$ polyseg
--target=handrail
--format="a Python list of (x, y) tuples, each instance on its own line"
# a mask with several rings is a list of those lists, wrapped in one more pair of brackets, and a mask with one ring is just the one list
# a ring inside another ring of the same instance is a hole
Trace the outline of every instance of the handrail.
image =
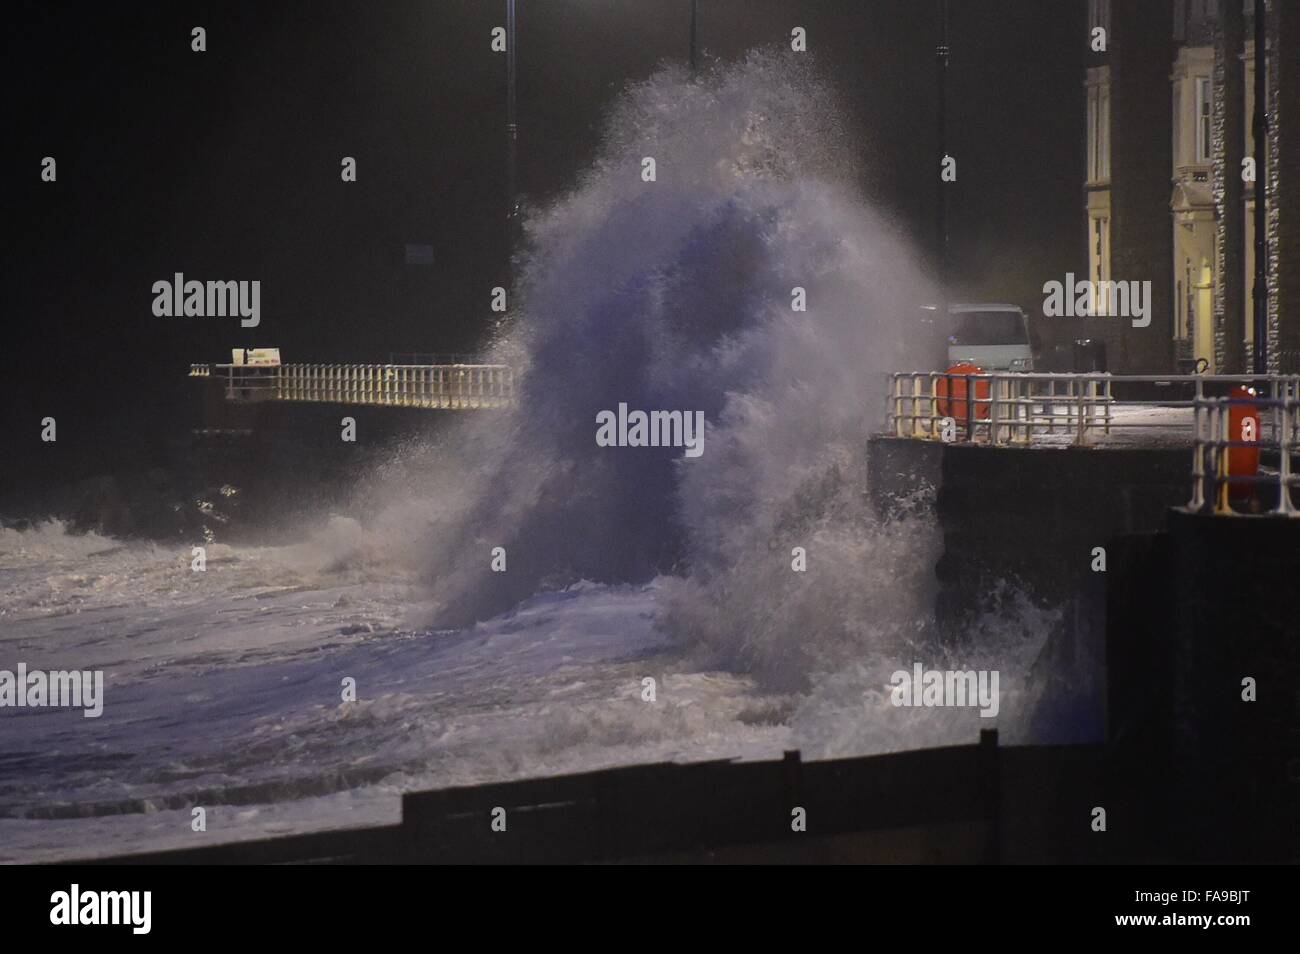
[[(1300, 393), (1300, 375), (1115, 375), (1108, 373), (951, 373), (940, 371), (903, 371), (890, 375), (884, 432), (895, 437), (938, 441), (946, 439), (997, 446), (1062, 445), (1087, 446), (1135, 437), (1162, 443), (1177, 438), (1189, 444), (1195, 435), (1194, 409), (1209, 396), (1206, 390), (1254, 383), (1270, 401)], [(1114, 388), (1132, 385), (1170, 385), (1172, 393), (1155, 398), (1117, 398)]]
[(513, 369), (504, 365), (390, 365), (294, 363), (274, 366), (220, 364), (216, 365), (191, 365), (190, 377), (216, 377), (223, 380), (225, 399), (236, 402), (277, 401), (316, 402), (437, 409), (479, 409), (508, 407), (514, 403)]

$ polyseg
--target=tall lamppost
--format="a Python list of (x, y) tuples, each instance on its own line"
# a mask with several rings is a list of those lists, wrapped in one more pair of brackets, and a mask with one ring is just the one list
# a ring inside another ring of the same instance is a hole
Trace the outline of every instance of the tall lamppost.
[(697, 30), (698, 8), (698, 0), (691, 0), (689, 50), (689, 67), (693, 77), (697, 69)]
[[(937, 81), (937, 139), (939, 159), (937, 205), (937, 259), (940, 299), (940, 320), (946, 320), (948, 289), (948, 249), (949, 241), (947, 184), (942, 177), (943, 164), (947, 156), (946, 145), (946, 118), (949, 52), (948, 39), (948, 29), (949, 13), (948, 0), (939, 0), (939, 20), (940, 36), (936, 51)], [(932, 175), (936, 171), (931, 164)]]
[(507, 219), (514, 225), (518, 217), (519, 209), (517, 194), (517, 126), (516, 103), (516, 60), (515, 56), (516, 34), (515, 0), (507, 0), (507, 49), (507, 111), (506, 122), (507, 144)]
[(1253, 135), (1256, 164), (1255, 199), (1255, 260), (1253, 332), (1254, 336), (1253, 370), (1255, 374), (1266, 374), (1268, 370), (1267, 314), (1268, 310), (1268, 277), (1267, 192), (1268, 122), (1266, 105), (1267, 75), (1265, 0), (1255, 0), (1255, 54)]

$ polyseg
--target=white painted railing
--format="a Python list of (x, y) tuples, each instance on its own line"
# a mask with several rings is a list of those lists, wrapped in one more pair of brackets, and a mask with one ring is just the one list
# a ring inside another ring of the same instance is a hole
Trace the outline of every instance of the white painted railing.
[[(1254, 385), (1262, 402), (1300, 397), (1300, 375), (1148, 375), (1003, 373), (951, 374), (944, 372), (897, 372), (890, 376), (885, 432), (897, 437), (939, 441), (947, 439), (998, 446), (1063, 445), (1085, 446), (1104, 443), (1191, 444), (1198, 434), (1195, 408), (1215, 391), (1226, 392), (1235, 384)], [(1149, 395), (1116, 397), (1115, 389), (1134, 391), (1145, 387)]]
[(274, 401), (314, 402), (435, 409), (481, 409), (507, 407), (515, 401), (512, 369), (502, 365), (383, 365), (295, 363), (276, 366), (220, 365), (191, 365), (190, 377), (217, 377), (223, 380), (226, 399), (239, 402)]

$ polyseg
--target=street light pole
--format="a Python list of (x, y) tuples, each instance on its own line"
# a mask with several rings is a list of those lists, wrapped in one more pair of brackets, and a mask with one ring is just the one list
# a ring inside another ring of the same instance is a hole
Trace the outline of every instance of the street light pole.
[(948, 289), (948, 252), (949, 238), (947, 189), (942, 174), (944, 160), (947, 155), (946, 144), (946, 116), (949, 54), (948, 37), (949, 13), (948, 0), (939, 0), (940, 41), (936, 49), (937, 81), (937, 139), (940, 164), (938, 171), (931, 165), (932, 175), (937, 174), (938, 189), (937, 198), (937, 259), (940, 299), (940, 320), (946, 320)]
[(1268, 312), (1268, 279), (1267, 192), (1268, 121), (1266, 108), (1267, 74), (1265, 0), (1255, 0), (1255, 55), (1253, 136), (1256, 166), (1254, 225), (1255, 231), (1255, 263), (1253, 331), (1254, 335), (1254, 351), (1253, 370), (1255, 374), (1266, 374), (1268, 370), (1267, 316)]
[(689, 65), (692, 76), (696, 75), (697, 67), (697, 34), (698, 0), (691, 0), (690, 31)]
[(515, 56), (516, 34), (515, 0), (507, 0), (507, 116), (506, 120), (507, 146), (507, 219), (511, 222), (513, 240), (513, 227), (518, 216), (517, 183), (517, 127), (516, 104), (516, 60)]

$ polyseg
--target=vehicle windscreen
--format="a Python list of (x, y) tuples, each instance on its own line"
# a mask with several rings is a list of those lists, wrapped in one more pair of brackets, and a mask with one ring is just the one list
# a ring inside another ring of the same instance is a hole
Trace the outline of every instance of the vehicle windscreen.
[(976, 346), (1001, 345), (1028, 345), (1028, 340), (1025, 326), (1019, 313), (1010, 311), (992, 311), (988, 312), (964, 312), (951, 315), (949, 343), (953, 345)]

